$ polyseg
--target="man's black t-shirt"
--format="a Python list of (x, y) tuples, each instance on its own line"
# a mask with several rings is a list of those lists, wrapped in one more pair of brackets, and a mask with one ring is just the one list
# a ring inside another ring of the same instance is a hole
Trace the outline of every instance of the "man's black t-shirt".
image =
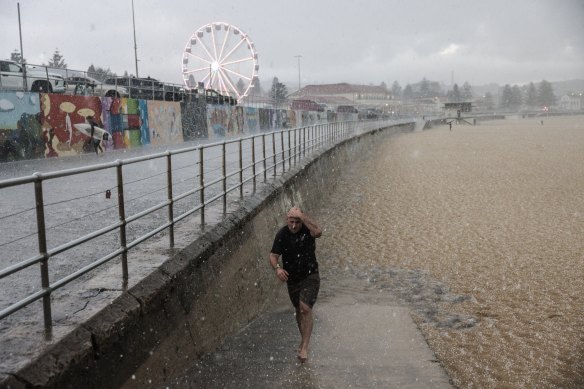
[(279, 230), (275, 237), (271, 252), (275, 254), (282, 255), (283, 261), (283, 267), (288, 273), (288, 283), (294, 283), (299, 281), (314, 273), (318, 273), (318, 265), (315, 254), (315, 238), (310, 235), (310, 230), (303, 224), (299, 232), (294, 235), (289, 229), (287, 225)]

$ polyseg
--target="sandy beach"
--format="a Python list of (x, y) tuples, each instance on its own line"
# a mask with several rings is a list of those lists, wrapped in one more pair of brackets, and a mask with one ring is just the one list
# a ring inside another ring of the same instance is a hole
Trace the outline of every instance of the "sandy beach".
[(459, 125), (434, 127), (430, 130), (388, 137), (356, 162), (340, 182), (325, 214), (317, 215), (324, 227), (324, 234), (318, 246), (324, 288), (345, 288), (351, 277), (358, 276), (383, 293), (390, 293), (412, 309), (413, 316), (429, 344), (457, 387), (466, 388), (575, 388), (584, 386), (584, 116), (543, 118), (518, 118), (481, 122), (477, 126)]

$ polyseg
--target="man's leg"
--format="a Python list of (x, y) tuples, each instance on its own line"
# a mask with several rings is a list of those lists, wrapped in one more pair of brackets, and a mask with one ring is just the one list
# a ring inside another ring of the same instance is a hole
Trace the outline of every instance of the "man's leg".
[(300, 335), (301, 335), (301, 341), (297, 349), (298, 354), (299, 353), (302, 347), (302, 332), (301, 315), (301, 311), (299, 305), (297, 308), (296, 306), (295, 312), (296, 320)]
[(305, 362), (308, 358), (308, 347), (311, 334), (313, 326), (313, 321), (312, 308), (301, 300), (299, 304), (300, 318), (300, 325), (299, 325), (301, 336), (301, 342), (300, 349), (298, 353), (298, 358), (301, 362)]

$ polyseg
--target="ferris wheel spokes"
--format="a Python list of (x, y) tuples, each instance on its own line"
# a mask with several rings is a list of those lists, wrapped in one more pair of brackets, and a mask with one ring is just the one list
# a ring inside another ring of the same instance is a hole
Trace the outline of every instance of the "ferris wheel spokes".
[(227, 40), (228, 40), (230, 31), (231, 31), (231, 26), (230, 24), (226, 30), (226, 31), (222, 45), (218, 58), (222, 58)]
[(257, 62), (258, 57), (253, 43), (245, 33), (235, 26), (221, 22), (214, 22), (203, 26), (192, 34), (185, 47), (182, 60), (183, 79), (186, 86), (191, 89), (195, 87), (197, 81), (204, 84), (206, 88), (215, 89), (221, 93), (236, 96), (239, 101), (249, 93), (257, 76), (258, 67)]
[(212, 39), (212, 44), (214, 53), (214, 57), (216, 61), (218, 59), (217, 46), (215, 36), (215, 29), (212, 29), (211, 33)]
[(205, 67), (204, 67), (196, 69), (187, 70), (183, 73), (187, 74), (190, 74), (203, 71), (208, 71), (209, 67), (207, 66)]
[(244, 41), (243, 36), (242, 39), (233, 47), (229, 53), (222, 58), (221, 57), (221, 61), (225, 60), (225, 59), (229, 58), (229, 57)]
[(210, 61), (197, 55), (196, 55), (189, 53), (188, 55), (192, 57), (208, 64), (210, 64), (213, 62), (211, 61)]
[(250, 81), (253, 79), (248, 77), (243, 75), (244, 74), (239, 73), (227, 68), (222, 68), (222, 70), (229, 72), (235, 75), (245, 79), (249, 81)]
[(224, 79), (222, 78), (220, 74), (219, 75), (219, 79), (220, 89), (222, 93), (230, 95), (229, 94), (229, 90), (226, 84)]
[(238, 90), (236, 86), (233, 83), (229, 76), (230, 75), (225, 74), (222, 68), (220, 71), (220, 72), (227, 81), (232, 90), (240, 99), (241, 95)]
[(229, 65), (239, 63), (246, 61), (253, 60), (252, 56), (251, 57), (245, 58), (229, 62), (223, 62), (220, 64), (224, 66)]

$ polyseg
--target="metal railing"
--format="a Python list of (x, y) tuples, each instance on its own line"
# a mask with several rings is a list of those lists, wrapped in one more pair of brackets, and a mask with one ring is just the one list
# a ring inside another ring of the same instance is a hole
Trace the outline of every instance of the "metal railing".
[[(13, 258), (7, 262), (12, 264), (0, 270), (0, 282), (10, 276), (15, 276), (34, 265), (40, 265), (40, 289), (33, 292), (26, 291), (27, 296), (0, 310), (0, 321), (42, 298), (45, 329), (52, 327), (51, 294), (55, 291), (115, 258), (121, 258), (122, 274), (124, 286), (130, 276), (128, 269), (128, 251), (151, 237), (167, 231), (170, 248), (175, 246), (175, 226), (187, 217), (198, 213), (200, 228), (205, 226), (206, 211), (211, 204), (221, 202), (223, 216), (227, 213), (228, 197), (244, 198), (244, 187), (251, 193), (255, 192), (258, 182), (266, 182), (288, 171), (307, 155), (328, 145), (333, 144), (356, 133), (389, 126), (388, 121), (327, 123), (308, 127), (282, 130), (111, 162), (0, 181), (0, 198), (7, 203), (9, 210), (1, 209), (0, 220), (6, 227), (10, 218), (17, 218), (22, 230), (33, 229), (37, 232), (0, 245), (0, 249), (17, 255), (16, 247), (36, 247), (36, 254), (24, 258)], [(118, 243), (108, 243), (116, 248), (83, 265), (75, 266), (71, 273), (68, 269), (52, 269), (52, 258), (69, 253), (67, 263), (79, 256), (78, 246), (89, 243), (108, 234), (114, 234)], [(95, 223), (84, 223), (68, 228), (66, 233), (77, 232), (80, 237), (63, 239), (63, 225), (103, 210), (105, 225), (95, 228)], [(107, 198), (116, 199), (118, 204), (101, 209), (83, 210), (87, 204), (97, 204), (90, 196), (101, 196), (105, 192)], [(161, 225), (158, 217), (144, 222), (133, 230), (129, 227), (146, 219), (150, 216), (165, 211), (165, 220)], [(47, 225), (48, 218), (59, 220), (65, 207), (68, 212), (64, 222)], [(74, 187), (77, 191), (94, 190), (97, 192), (73, 197)], [(27, 228), (24, 215), (27, 211), (34, 220)], [(80, 209), (70, 205), (79, 199), (84, 205)], [(29, 196), (29, 185), (33, 186), (34, 197)], [(67, 183), (51, 183), (67, 177)], [(5, 250), (8, 243), (13, 244), (13, 249)], [(6, 192), (10, 189), (18, 190), (11, 194)], [(35, 203), (32, 208), (24, 203)], [(18, 300), (13, 295), (8, 301)], [(55, 275), (51, 281), (50, 269)], [(20, 280), (12, 285), (24, 283)]]

